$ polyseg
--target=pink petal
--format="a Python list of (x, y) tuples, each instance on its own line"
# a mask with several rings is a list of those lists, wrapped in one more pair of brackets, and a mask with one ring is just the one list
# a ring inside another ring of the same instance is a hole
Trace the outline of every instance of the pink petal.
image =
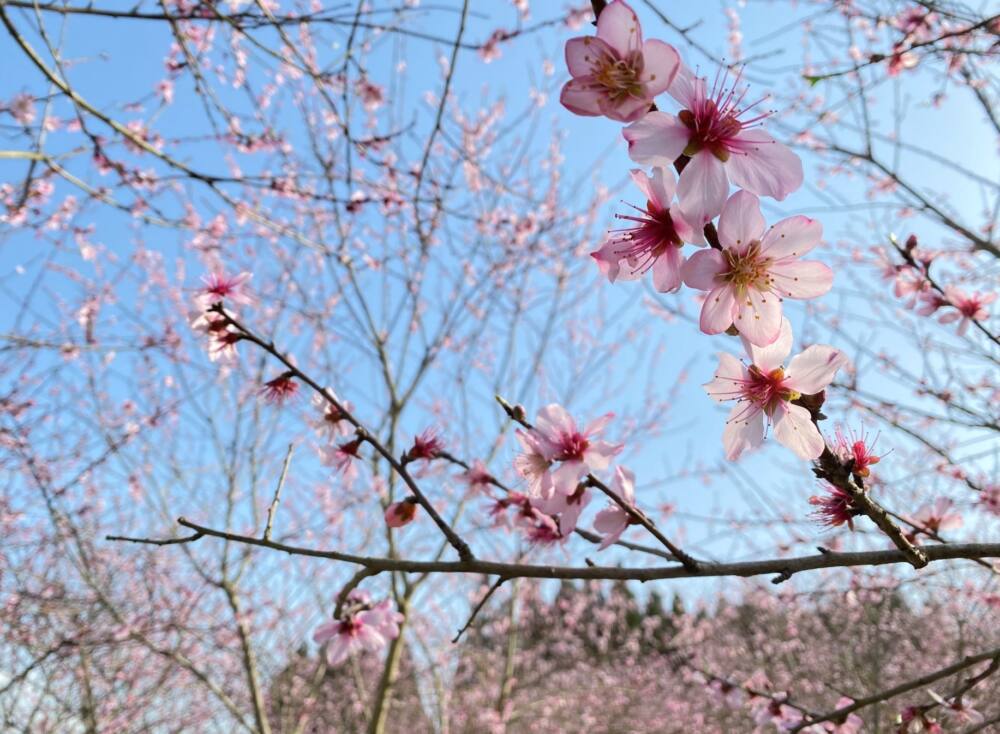
[(572, 79), (563, 86), (560, 97), (560, 101), (563, 106), (575, 114), (586, 116), (602, 116), (600, 104), (601, 94), (579, 79)]
[(822, 236), (822, 224), (816, 220), (800, 215), (781, 220), (765, 233), (761, 241), (761, 252), (771, 258), (776, 260), (788, 257), (800, 257), (810, 251), (819, 243)]
[(610, 412), (602, 415), (588, 423), (583, 432), (586, 436), (591, 437), (603, 431), (614, 418), (614, 413)]
[(729, 187), (724, 164), (709, 152), (702, 152), (694, 155), (679, 176), (678, 195), (681, 208), (689, 222), (694, 226), (702, 227), (720, 213), (725, 202)]
[[(659, 193), (654, 186), (653, 180), (643, 169), (630, 169), (630, 175), (634, 184), (640, 189), (648, 201), (660, 209), (666, 208), (662, 201), (664, 200), (659, 197)], [(662, 170), (661, 168), (654, 168), (653, 171)]]
[(813, 394), (821, 391), (832, 382), (838, 369), (846, 365), (848, 361), (846, 355), (834, 348), (826, 345), (813, 345), (794, 357), (788, 365), (786, 385), (797, 392), (804, 394)]
[(615, 240), (607, 240), (598, 251), (589, 254), (593, 257), (602, 273), (606, 275), (610, 282), (614, 283), (617, 279), (619, 275), (620, 269), (619, 263), (621, 259), (616, 248), (621, 244)]
[(764, 441), (764, 428), (763, 413), (759, 409), (751, 408), (741, 403), (734, 406), (727, 420), (722, 439), (727, 460), (736, 460), (744, 451), (757, 447)]
[(314, 632), (312, 638), (315, 643), (320, 644), (337, 636), (340, 625), (340, 621), (334, 620), (320, 625)]
[(727, 353), (719, 353), (719, 364), (711, 381), (703, 385), (704, 390), (714, 400), (719, 403), (740, 398), (744, 392), (743, 387), (749, 375), (748, 371), (740, 361), (732, 355)]
[(649, 100), (645, 96), (641, 97), (629, 96), (622, 99), (613, 100), (603, 94), (598, 100), (598, 104), (603, 114), (610, 119), (626, 123), (632, 123), (642, 118), (648, 111), (650, 104)]
[(634, 489), (635, 477), (634, 473), (630, 470), (621, 466), (616, 466), (613, 488), (624, 501), (630, 505), (634, 505), (635, 501)]
[(599, 512), (595, 518), (594, 523), (594, 529), (604, 536), (598, 550), (602, 550), (606, 548), (617, 541), (628, 526), (628, 517), (619, 507), (605, 509)]
[(767, 346), (775, 342), (780, 337), (782, 322), (782, 309), (779, 297), (775, 294), (749, 289), (745, 298), (737, 304), (738, 309), (733, 323), (741, 334), (752, 344), (756, 346)]
[(705, 249), (694, 253), (684, 264), (682, 271), (684, 283), (690, 287), (702, 290), (711, 290), (719, 286), (717, 279), (718, 274), (724, 272), (727, 267), (725, 257), (720, 251), (712, 249)]
[(642, 39), (641, 28), (637, 17), (629, 5), (620, 0), (608, 4), (600, 14), (597, 24), (597, 37), (606, 42), (623, 57), (630, 52), (638, 50), (642, 47)]
[(656, 198), (650, 200), (660, 209), (668, 209), (674, 196), (676, 189), (676, 181), (673, 172), (670, 168), (658, 167), (654, 167), (650, 179), (652, 192)]
[(700, 327), (703, 333), (710, 334), (716, 334), (724, 332), (732, 324), (733, 320), (735, 303), (733, 290), (728, 284), (724, 284), (709, 292), (705, 300), (700, 317)]
[(623, 450), (623, 444), (615, 444), (605, 441), (591, 441), (589, 447), (584, 454), (584, 462), (589, 470), (597, 471), (607, 468), (612, 458)]
[(753, 364), (757, 366), (763, 372), (768, 373), (782, 366), (791, 351), (793, 340), (792, 328), (788, 319), (783, 317), (781, 321), (779, 336), (772, 344), (762, 347), (753, 345), (746, 337), (741, 337), (744, 347)]
[(590, 76), (593, 72), (593, 61), (601, 54), (610, 53), (610, 48), (603, 40), (593, 37), (577, 37), (567, 41), (565, 47), (565, 60), (570, 73), (574, 78)]
[(702, 80), (696, 78), (685, 64), (681, 63), (676, 74), (667, 91), (681, 106), (689, 110), (693, 108), (699, 98), (699, 91), (703, 86)]
[(785, 404), (785, 410), (777, 414), (774, 426), (774, 436), (783, 445), (791, 450), (800, 457), (807, 460), (818, 458), (822, 453), (825, 447), (825, 443), (821, 434), (811, 420), (809, 411), (803, 407), (797, 405)]
[(697, 243), (704, 244), (704, 237), (700, 229), (696, 229), (690, 225), (679, 208), (672, 205), (669, 209), (675, 231), (683, 242)]
[(580, 479), (588, 473), (587, 465), (583, 462), (574, 460), (561, 463), (559, 467), (552, 473), (552, 478), (553, 488), (556, 493), (561, 493), (569, 495), (575, 492)]
[(630, 158), (637, 163), (652, 166), (669, 167), (680, 156), (687, 145), (690, 134), (689, 130), (671, 115), (658, 111), (654, 111), (647, 114), (624, 129), (622, 133), (628, 144)]
[(679, 291), (682, 280), (681, 276), (683, 260), (680, 247), (669, 245), (656, 259), (652, 267), (653, 279), (654, 286), (658, 292), (665, 293)]
[(339, 637), (331, 642), (327, 648), (327, 662), (330, 667), (335, 667), (346, 659), (350, 652), (351, 648), (349, 640), (343, 637)]
[(775, 262), (769, 268), (769, 272), (772, 278), (772, 288), (783, 296), (800, 299), (813, 298), (823, 295), (831, 289), (833, 281), (833, 272), (829, 267), (822, 263), (814, 261), (800, 261), (792, 259)]
[(653, 97), (667, 90), (673, 81), (680, 66), (680, 59), (677, 50), (668, 44), (658, 40), (647, 40), (643, 46), (643, 55), (644, 67), (641, 79), (645, 84), (645, 90), (648, 97)]
[(766, 223), (760, 211), (759, 198), (745, 191), (738, 191), (726, 201), (720, 217), (718, 231), (720, 242), (724, 247), (735, 250), (741, 253), (746, 251), (751, 241), (760, 239), (766, 227)]
[(538, 411), (535, 424), (535, 428), (548, 438), (552, 438), (560, 433), (574, 432), (576, 428), (575, 422), (568, 412), (560, 405), (556, 403), (550, 403)]
[(800, 187), (803, 181), (803, 171), (801, 162), (797, 155), (784, 145), (776, 141), (767, 133), (758, 129), (751, 129), (741, 133), (734, 142), (730, 144), (731, 157), (727, 163), (730, 178), (735, 185), (756, 194), (781, 200)]
[(576, 502), (568, 503), (565, 508), (560, 514), (559, 521), (559, 530), (564, 536), (572, 533), (576, 526), (583, 510), (591, 500), (591, 496), (589, 492), (585, 492)]

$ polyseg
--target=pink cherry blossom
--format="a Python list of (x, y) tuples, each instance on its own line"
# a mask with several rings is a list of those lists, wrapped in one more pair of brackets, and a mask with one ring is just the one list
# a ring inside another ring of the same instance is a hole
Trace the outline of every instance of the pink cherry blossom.
[(482, 461), (477, 459), (472, 464), (462, 475), (463, 480), (467, 483), (469, 494), (485, 490), (494, 484), (494, 479)]
[(533, 502), (541, 511), (551, 517), (557, 517), (558, 529), (562, 536), (566, 536), (573, 532), (576, 527), (582, 512), (592, 499), (591, 492), (581, 483), (572, 494), (554, 493), (549, 499), (538, 499)]
[[(310, 421), (315, 429), (318, 436), (332, 440), (351, 434), (355, 427), (346, 419), (340, 409), (318, 393), (313, 395), (312, 404), (321, 415)], [(325, 391), (332, 395), (343, 406), (345, 410), (350, 411), (352, 407), (350, 403), (339, 398), (329, 387)]]
[(955, 699), (945, 699), (933, 690), (927, 691), (933, 700), (941, 706), (949, 723), (955, 726), (964, 726), (975, 725), (983, 723), (985, 718), (983, 714), (967, 704), (963, 702), (961, 698)]
[(913, 517), (914, 524), (926, 529), (929, 533), (937, 534), (942, 531), (952, 530), (960, 528), (963, 523), (962, 515), (953, 511), (954, 502), (947, 498), (939, 498), (932, 503), (921, 507)]
[(402, 501), (393, 503), (388, 506), (384, 514), (385, 521), (388, 527), (395, 528), (400, 528), (410, 523), (415, 519), (418, 506), (417, 501), (413, 498), (408, 498)]
[(205, 286), (198, 291), (195, 300), (201, 310), (206, 310), (215, 303), (224, 302), (231, 306), (250, 305), (254, 302), (248, 290), (247, 285), (252, 276), (250, 272), (242, 272), (234, 276), (226, 276), (221, 270), (201, 277)]
[(869, 477), (871, 472), (870, 466), (879, 462), (883, 456), (874, 455), (874, 448), (878, 438), (878, 434), (869, 442), (868, 435), (863, 431), (858, 435), (852, 430), (845, 434), (842, 428), (838, 427), (835, 432), (835, 441), (830, 448), (843, 462), (852, 461), (851, 469), (852, 473), (861, 477)]
[(976, 292), (971, 295), (967, 295), (956, 286), (949, 286), (944, 289), (947, 301), (956, 310), (950, 310), (938, 317), (938, 321), (943, 324), (959, 321), (957, 332), (960, 336), (965, 334), (971, 321), (983, 321), (989, 317), (987, 306), (995, 301), (998, 293), (981, 294)]
[[(860, 734), (863, 730), (864, 722), (862, 718), (856, 714), (851, 713), (841, 722), (823, 722), (822, 727), (820, 731), (828, 732), (832, 734)], [(837, 701), (835, 708), (840, 709), (855, 703), (854, 699), (844, 696)]]
[(404, 617), (393, 610), (388, 600), (372, 605), (367, 594), (354, 591), (349, 596), (340, 618), (320, 625), (313, 634), (313, 641), (321, 645), (325, 644), (327, 661), (330, 666), (338, 665), (348, 658), (351, 654), (365, 650), (377, 650), (399, 635), (399, 624)]
[[(516, 432), (524, 451), (515, 460), (515, 468), (529, 483), (529, 496), (549, 499), (555, 491), (571, 496), (576, 490), (576, 484), (589, 472), (605, 469), (614, 455), (621, 451), (622, 445), (592, 439), (601, 432), (614, 415), (609, 413), (592, 422), (581, 431), (567, 411), (554, 402), (540, 410), (533, 428)], [(552, 468), (558, 462), (558, 468)]]
[(672, 170), (656, 167), (651, 176), (638, 169), (631, 171), (632, 179), (648, 199), (644, 208), (634, 207), (638, 213), (634, 215), (616, 215), (620, 219), (634, 222), (634, 226), (613, 231), (600, 249), (591, 254), (610, 281), (636, 279), (652, 268), (654, 287), (661, 292), (677, 291), (681, 285), (681, 267), (684, 261), (681, 251), (684, 242), (695, 242), (701, 239), (683, 217), (679, 209), (672, 204), (676, 185)]
[(415, 437), (412, 446), (406, 453), (406, 460), (411, 461), (422, 460), (429, 461), (437, 457), (439, 453), (444, 447), (443, 443), (434, 428), (429, 428)]
[(829, 527), (836, 527), (845, 524), (853, 531), (853, 518), (863, 512), (854, 506), (853, 500), (849, 494), (840, 488), (827, 483), (824, 487), (826, 494), (821, 496), (811, 496), (808, 502), (818, 508), (810, 515), (816, 522)]
[(772, 698), (760, 697), (752, 699), (750, 706), (754, 712), (754, 719), (757, 725), (756, 732), (774, 731), (770, 727), (776, 727), (779, 732), (788, 731), (802, 722), (802, 714), (797, 710), (783, 703), (781, 699), (785, 694), (777, 694)]
[(282, 405), (297, 395), (299, 386), (292, 378), (292, 374), (286, 372), (271, 380), (266, 382), (260, 392), (268, 403), (278, 405)]
[(629, 5), (621, 0), (614, 0), (603, 9), (597, 23), (597, 35), (571, 39), (565, 45), (565, 58), (572, 79), (563, 86), (560, 99), (564, 107), (577, 114), (588, 116), (603, 116), (622, 122), (631, 122), (642, 116), (649, 108), (654, 97), (668, 89), (680, 66), (679, 54), (673, 47), (659, 40), (643, 41), (641, 28), (637, 17)]
[(813, 345), (791, 359), (786, 370), (782, 365), (792, 347), (792, 329), (787, 319), (782, 319), (779, 337), (771, 346), (757, 347), (744, 338), (743, 343), (751, 362), (749, 368), (731, 354), (720, 354), (720, 363), (713, 380), (703, 386), (709, 396), (718, 402), (737, 401), (729, 415), (723, 435), (723, 443), (728, 460), (736, 460), (745, 450), (760, 446), (765, 436), (765, 419), (773, 425), (775, 438), (801, 458), (810, 460), (819, 457), (825, 448), (825, 443), (808, 410), (791, 402), (801, 396), (820, 392), (832, 381), (838, 369), (847, 363), (846, 356), (831, 346)]
[[(594, 521), (594, 529), (603, 536), (598, 550), (603, 550), (619, 540), (623, 533), (633, 521), (631, 516), (617, 504), (613, 504), (599, 512)], [(617, 465), (611, 489), (628, 505), (634, 507), (635, 503), (634, 486), (635, 476), (630, 470)]]
[(353, 460), (360, 458), (358, 451), (363, 442), (358, 438), (332, 446), (324, 446), (319, 449), (321, 461), (326, 465), (334, 467), (337, 471), (342, 472), (348, 477), (352, 477), (356, 471)]
[(747, 115), (763, 100), (744, 105), (747, 89), (740, 89), (740, 77), (727, 89), (725, 76), (716, 79), (710, 92), (705, 79), (695, 77), (683, 63), (667, 92), (684, 108), (676, 116), (660, 111), (650, 112), (623, 131), (632, 160), (643, 165), (668, 167), (682, 155), (691, 157), (680, 175), (678, 190), (681, 208), (693, 226), (701, 227), (720, 213), (731, 183), (754, 194), (782, 200), (802, 185), (803, 169), (798, 156), (759, 127), (768, 113)]
[(739, 190), (726, 203), (719, 221), (718, 233), (722, 250), (707, 249), (695, 253), (683, 266), (683, 281), (690, 287), (708, 291), (701, 313), (700, 326), (703, 333), (716, 334), (725, 331), (732, 325), (755, 346), (767, 346), (778, 338), (782, 321), (781, 298), (809, 299), (824, 295), (832, 287), (833, 273), (825, 264), (814, 261), (799, 261), (800, 257), (814, 248), (820, 241), (823, 229), (818, 221), (802, 216), (785, 218), (766, 231), (757, 196)]

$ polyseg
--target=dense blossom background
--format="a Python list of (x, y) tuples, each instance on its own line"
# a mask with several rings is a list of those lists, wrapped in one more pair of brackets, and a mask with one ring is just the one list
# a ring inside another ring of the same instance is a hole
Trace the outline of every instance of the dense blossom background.
[[(726, 415), (699, 386), (718, 376), (719, 352), (752, 361), (740, 339), (704, 325), (704, 293), (663, 271), (607, 282), (620, 257), (619, 214), (654, 216), (667, 207), (637, 189), (628, 142), (642, 104), (614, 118), (578, 116), (561, 104), (567, 40), (594, 35), (595, 3), (497, 2), (77, 4), (0, 0), (0, 538), (0, 729), (29, 732), (355, 732), (704, 731), (973, 732), (999, 727), (996, 550), (1000, 525), (1000, 418), (997, 213), (1000, 208), (996, 61), (1000, 21), (990, 3), (866, 2), (633, 3), (645, 37), (670, 44), (695, 75), (748, 85), (769, 132), (803, 161), (802, 185), (758, 192), (767, 224), (804, 215), (822, 224), (822, 237), (808, 257), (833, 271), (832, 290), (781, 304), (799, 351), (828, 344), (843, 362), (812, 413), (832, 454), (850, 461), (898, 538), (815, 475), (809, 456), (783, 447), (773, 429), (756, 451), (722, 444)], [(910, 547), (967, 549), (918, 569), (905, 562), (735, 576), (621, 582), (384, 569), (357, 577), (358, 564), (275, 551), (244, 539), (398, 561), (454, 562), (458, 557), (428, 507), (485, 561), (580, 570), (682, 568), (629, 513), (635, 510), (702, 565)], [(555, 492), (533, 484), (524, 457), (570, 463), (537, 435), (568, 420), (589, 437), (587, 460)], [(386, 452), (381, 455), (315, 387), (325, 388)], [(812, 719), (869, 697), (856, 713), (806, 727)], [(677, 94), (655, 93), (662, 113), (678, 114)], [(587, 472), (627, 503), (618, 506), (585, 480)], [(216, 312), (217, 295), (255, 342)], [(177, 518), (231, 537), (195, 536)], [(677, 212), (672, 232), (700, 236)]]

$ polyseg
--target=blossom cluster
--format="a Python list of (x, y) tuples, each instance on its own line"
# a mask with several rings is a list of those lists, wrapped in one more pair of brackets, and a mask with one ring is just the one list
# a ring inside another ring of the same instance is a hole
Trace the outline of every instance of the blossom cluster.
[(936, 316), (939, 323), (946, 324), (958, 322), (956, 332), (963, 337), (972, 323), (984, 321), (989, 318), (989, 307), (997, 298), (997, 293), (966, 292), (956, 284), (949, 284), (939, 287), (930, 276), (931, 264), (937, 260), (938, 253), (921, 247), (916, 236), (911, 234), (902, 246), (892, 241), (904, 261), (896, 263), (882, 247), (875, 248), (875, 255), (883, 278), (893, 282), (893, 294), (902, 300), (904, 305), (923, 317)]
[[(813, 345), (784, 365), (792, 346), (792, 329), (782, 313), (783, 298), (810, 299), (824, 295), (832, 287), (833, 273), (824, 263), (801, 259), (822, 241), (821, 223), (804, 216), (791, 216), (768, 227), (761, 213), (759, 196), (783, 200), (803, 184), (803, 168), (798, 156), (761, 128), (770, 112), (760, 110), (765, 98), (750, 99), (741, 73), (719, 72), (711, 83), (685, 67), (675, 49), (657, 40), (644, 40), (638, 18), (626, 1), (614, 0), (599, 14), (596, 37), (573, 38), (566, 45), (566, 64), (572, 77), (563, 88), (561, 102), (572, 112), (630, 123), (622, 131), (631, 160), (645, 168), (632, 170), (632, 179), (646, 200), (618, 218), (628, 225), (612, 232), (592, 256), (610, 281), (638, 279), (649, 270), (656, 290), (675, 293), (684, 285), (703, 293), (699, 328), (706, 334), (736, 333), (742, 338), (748, 361), (723, 354), (715, 378), (704, 386), (713, 400), (734, 403), (722, 438), (727, 457), (732, 460), (763, 442), (766, 425), (773, 426), (775, 438), (805, 460), (818, 459), (826, 446), (809, 410), (795, 401), (822, 392), (848, 360), (833, 347)], [(658, 109), (653, 99), (664, 92), (676, 102), (676, 115)], [(536, 482), (547, 481), (544, 452), (528, 452), (537, 465)], [(701, 248), (686, 258), (686, 244)], [(545, 496), (552, 488), (539, 485), (535, 488)], [(572, 476), (573, 466), (558, 470)]]

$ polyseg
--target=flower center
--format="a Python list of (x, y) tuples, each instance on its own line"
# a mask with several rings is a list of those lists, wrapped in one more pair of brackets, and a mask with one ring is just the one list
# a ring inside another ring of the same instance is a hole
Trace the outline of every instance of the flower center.
[(753, 240), (743, 254), (728, 248), (722, 250), (729, 269), (721, 276), (723, 281), (731, 284), (740, 297), (744, 296), (747, 290), (751, 288), (758, 291), (769, 291), (772, 279), (768, 270), (772, 260), (761, 256), (759, 240)]
[(658, 256), (669, 246), (682, 246), (682, 241), (677, 232), (669, 209), (660, 209), (648, 200), (645, 210), (634, 206), (639, 215), (617, 215), (618, 219), (636, 222), (635, 226), (616, 231), (618, 242), (621, 246), (616, 248), (616, 254), (620, 257), (628, 260), (633, 274), (644, 272), (650, 268)]
[(680, 110), (677, 118), (692, 132), (683, 154), (691, 156), (706, 149), (723, 162), (727, 161), (734, 149), (733, 142), (743, 130), (756, 126), (771, 113), (766, 112), (747, 119), (740, 119), (744, 114), (759, 104), (763, 98), (743, 107), (743, 101), (748, 90), (738, 88), (742, 73), (742, 69), (737, 75), (731, 87), (727, 87), (728, 71), (721, 77), (717, 76), (711, 90), (707, 93), (701, 81), (696, 84), (696, 97), (690, 109)]
[(585, 436), (577, 432), (571, 434), (567, 433), (560, 436), (559, 444), (560, 452), (554, 459), (560, 461), (582, 460), (583, 455), (589, 447), (589, 442)]
[(643, 67), (643, 61), (641, 53), (637, 51), (629, 54), (626, 58), (620, 58), (613, 52), (609, 50), (598, 50), (594, 57), (586, 59), (591, 63), (592, 74), (594, 82), (603, 89), (607, 96), (612, 100), (618, 100), (624, 97), (642, 97), (644, 90), (640, 77)]
[(762, 372), (756, 365), (751, 365), (748, 370), (750, 377), (744, 388), (744, 397), (762, 410), (770, 417), (781, 403), (797, 399), (801, 394), (784, 386), (785, 376), (783, 368), (779, 367), (767, 373)]

